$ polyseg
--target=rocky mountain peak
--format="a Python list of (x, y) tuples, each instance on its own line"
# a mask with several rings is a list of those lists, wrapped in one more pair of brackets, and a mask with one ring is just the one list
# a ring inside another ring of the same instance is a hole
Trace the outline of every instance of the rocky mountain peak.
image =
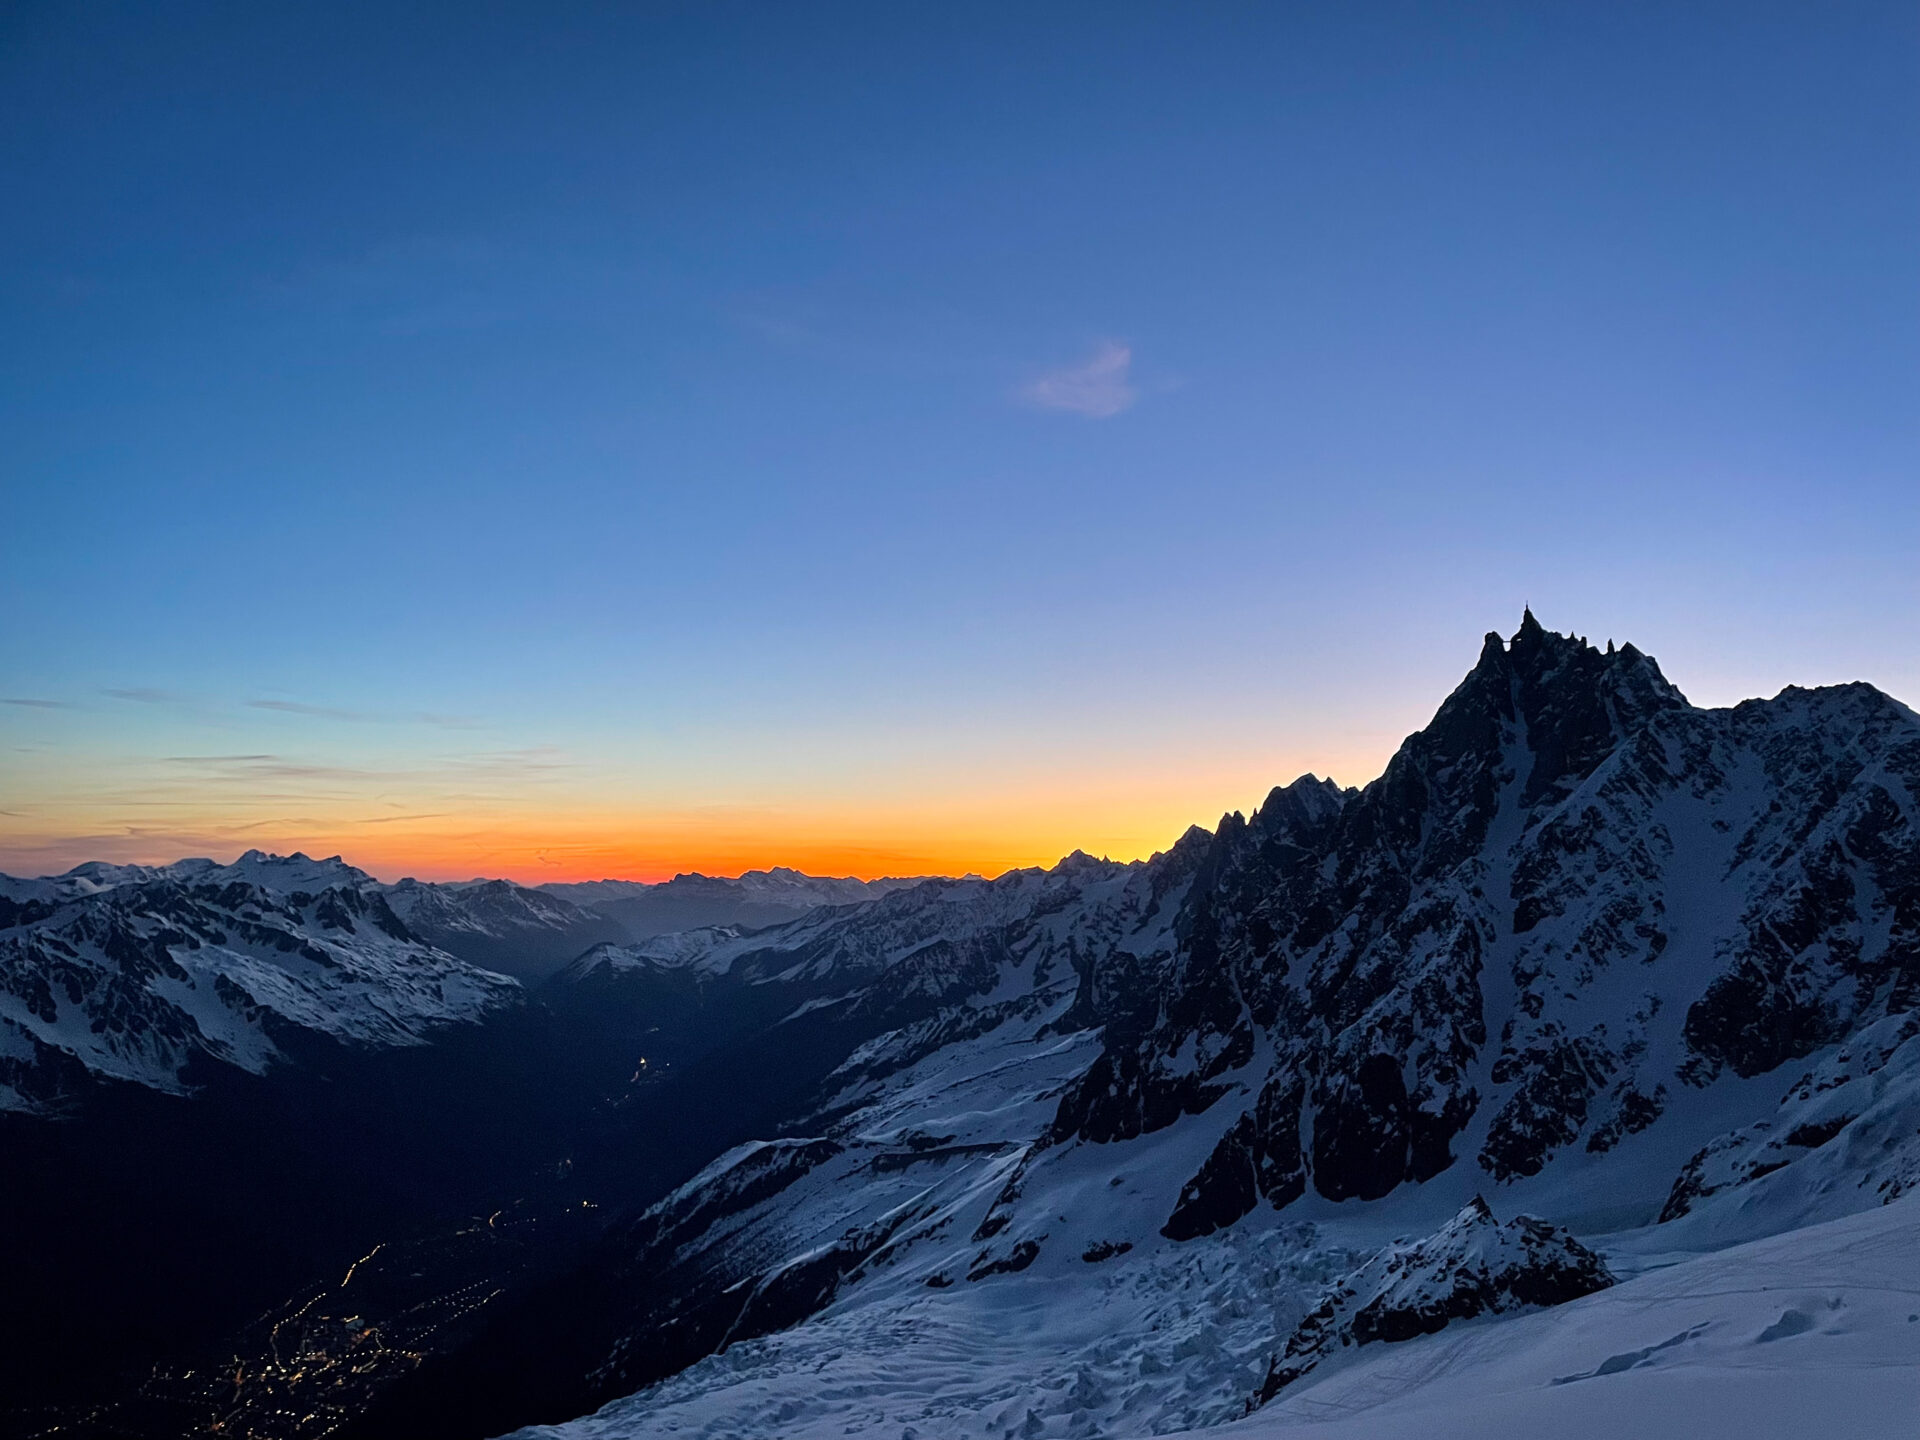
[(1395, 1242), (1329, 1288), (1318, 1307), (1304, 1319), (1273, 1362), (1258, 1398), (1262, 1403), (1316, 1369), (1370, 1344), (1402, 1342), (1441, 1330), (1452, 1321), (1560, 1304), (1611, 1286), (1616, 1281), (1600, 1257), (1563, 1229), (1523, 1215), (1502, 1224), (1478, 1195), (1451, 1220), (1423, 1240)]
[(1689, 709), (1685, 696), (1666, 679), (1653, 659), (1630, 645), (1603, 652), (1580, 637), (1547, 630), (1528, 610), (1510, 642), (1490, 631), (1474, 668), (1441, 706), (1432, 723), (1406, 741), (1381, 782), (1400, 804), (1430, 805), (1446, 813), (1486, 809), (1500, 786), (1519, 778), (1525, 807), (1570, 790), (1622, 741), (1662, 712)]
[(1284, 786), (1276, 786), (1256, 812), (1252, 824), (1258, 830), (1269, 832), (1279, 827), (1310, 824), (1327, 820), (1338, 813), (1355, 792), (1341, 789), (1332, 779), (1322, 779), (1309, 773)]

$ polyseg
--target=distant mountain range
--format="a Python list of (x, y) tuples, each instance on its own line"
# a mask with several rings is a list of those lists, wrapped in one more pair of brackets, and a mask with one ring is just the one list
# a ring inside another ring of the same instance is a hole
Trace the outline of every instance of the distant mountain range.
[(789, 921), (820, 907), (856, 905), (922, 882), (923, 877), (863, 880), (810, 876), (784, 866), (764, 871), (750, 871), (736, 878), (715, 878), (694, 873), (677, 875), (668, 881), (655, 884), (616, 880), (545, 884), (538, 888), (619, 923), (629, 941), (712, 926), (764, 927)]
[[(1912, 1317), (1920, 1224), (1920, 716), (1865, 684), (1799, 691), (1716, 711), (1692, 706), (1643, 652), (1548, 632), (1529, 614), (1511, 638), (1490, 635), (1462, 684), (1363, 789), (1306, 776), (1141, 863), (1069, 857), (1051, 870), (839, 890), (783, 873), (649, 888), (375, 885), (341, 863), (261, 858), (8, 883), (1, 932), (9, 1083), (23, 1106), (0, 1139), (72, 1161), (35, 1167), (0, 1221), (70, 1257), (111, 1227), (68, 1221), (77, 1186), (130, 1185), (125, 1137), (164, 1123), (168, 1149), (224, 1156), (220, 1134), (264, 1110), (316, 1118), (312, 1143), (236, 1162), (313, 1255), (375, 1253), (366, 1272), (321, 1273), (255, 1339), (209, 1297), (197, 1347), (114, 1340), (148, 1378), (115, 1393), (102, 1367), (39, 1383), (41, 1413), (156, 1435), (192, 1416), (232, 1433), (481, 1438), (539, 1422), (538, 1436), (1078, 1436), (1182, 1433), (1236, 1421), (1258, 1436), (1313, 1422), (1343, 1435), (1632, 1434), (1770, 1434), (1895, 1435), (1920, 1409)], [(379, 1173), (342, 1183), (371, 1218), (348, 1226), (275, 1177), (316, 1153), (336, 1159), (381, 1134)], [(821, 897), (777, 925), (695, 908), (712, 885)], [(69, 1333), (106, 1345), (53, 1262), (22, 1292)], [(674, 889), (703, 928), (603, 935), (624, 913)], [(463, 1137), (459, 1166), (415, 1159), (428, 1137)], [(179, 1247), (135, 1226), (119, 1253)]]
[(538, 982), (596, 945), (647, 940), (672, 930), (719, 925), (749, 930), (796, 918), (824, 906), (858, 905), (917, 881), (816, 878), (783, 868), (724, 879), (688, 874), (657, 884), (611, 880), (530, 888), (504, 880), (381, 883), (337, 857), (274, 856), (255, 850), (228, 865), (196, 858), (161, 866), (83, 864), (61, 876), (30, 880), (0, 876), (0, 1109), (45, 1106), (74, 1088), (79, 1071), (178, 1091), (191, 1054), (259, 1072), (276, 1053), (272, 1032), (290, 1026), (372, 1047), (423, 1043), (433, 1026), (471, 1020), (519, 1000), (519, 983)]

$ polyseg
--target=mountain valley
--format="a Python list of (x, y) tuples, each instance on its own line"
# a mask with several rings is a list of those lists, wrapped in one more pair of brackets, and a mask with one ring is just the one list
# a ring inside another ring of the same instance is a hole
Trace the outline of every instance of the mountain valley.
[(1529, 614), (1512, 637), (1489, 635), (1465, 679), (1372, 783), (1353, 790), (1307, 775), (1140, 863), (1071, 855), (1050, 870), (911, 882), (816, 881), (787, 872), (662, 887), (381, 884), (340, 861), (258, 855), (0, 882), (0, 1140), (21, 1160), (3, 1219), (46, 1242), (23, 1265), (4, 1349), (9, 1434), (161, 1435), (188, 1413), (224, 1434), (388, 1437), (1085, 1436), (1453, 1433), (1436, 1397), (1498, 1392), (1499, 1434), (1580, 1425), (1585, 1393), (1621, 1395), (1633, 1434), (1694, 1433), (1661, 1389), (1691, 1363), (1738, 1409), (1742, 1373), (1804, 1364), (1832, 1435), (1877, 1435), (1920, 1405), (1920, 1282), (1908, 1263), (1920, 1225), (1920, 716), (1865, 684), (1798, 690), (1720, 710), (1693, 707), (1645, 653), (1549, 632)]

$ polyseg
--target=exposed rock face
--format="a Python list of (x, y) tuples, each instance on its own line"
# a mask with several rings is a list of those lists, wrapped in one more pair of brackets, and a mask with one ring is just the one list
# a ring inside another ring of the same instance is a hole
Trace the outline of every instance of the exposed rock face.
[(1333, 1286), (1294, 1332), (1273, 1362), (1256, 1400), (1262, 1404), (1344, 1350), (1380, 1342), (1395, 1343), (1436, 1332), (1455, 1320), (1560, 1304), (1611, 1286), (1615, 1281), (1600, 1258), (1563, 1230), (1523, 1215), (1501, 1224), (1478, 1197), (1443, 1228), (1422, 1240), (1391, 1245)]
[(1646, 655), (1550, 633), (1529, 615), (1509, 644), (1490, 636), (1471, 674), (1371, 786), (1349, 793), (1309, 777), (1274, 792), (1249, 821), (1229, 815), (1206, 847), (1175, 928), (1181, 944), (1158, 983), (1126, 987), (1135, 1003), (1108, 1019), (1105, 1052), (1060, 1103), (1053, 1138), (1108, 1143), (1152, 1131), (1234, 1097), (1245, 1108), (1183, 1190), (1164, 1231), (1183, 1240), (1230, 1224), (1262, 1200), (1284, 1207), (1311, 1187), (1330, 1200), (1374, 1199), (1467, 1159), (1495, 1183), (1535, 1174), (1570, 1147), (1603, 1153), (1659, 1122), (1678, 1089), (1764, 1073), (1920, 1001), (1920, 718), (1866, 685), (1794, 691), (1720, 712), (1692, 708)]

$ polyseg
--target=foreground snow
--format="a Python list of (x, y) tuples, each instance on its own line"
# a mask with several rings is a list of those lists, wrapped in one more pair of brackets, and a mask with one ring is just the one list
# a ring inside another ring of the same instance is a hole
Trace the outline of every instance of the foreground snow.
[(1446, 1437), (1683, 1440), (1722, 1436), (1877, 1440), (1915, 1433), (1920, 1394), (1920, 1201), (1912, 1200), (1699, 1257), (1648, 1253), (1664, 1236), (1654, 1229), (1615, 1236), (1609, 1262), (1644, 1273), (1557, 1309), (1462, 1324), (1406, 1343), (1368, 1347), (1344, 1367), (1311, 1377), (1254, 1416), (1222, 1425), (1229, 1380), (1256, 1390), (1266, 1355), (1243, 1341), (1329, 1251), (1300, 1243), (1303, 1226), (1208, 1255), (1188, 1275), (1122, 1266), (1088, 1287), (1058, 1277), (1022, 1278), (978, 1291), (970, 1304), (872, 1306), (733, 1349), (652, 1390), (576, 1423), (521, 1432), (522, 1439), (629, 1440), (654, 1436), (823, 1440), (827, 1437), (1036, 1437), (1180, 1434), (1337, 1440), (1442, 1440)]
[[(1500, 1436), (1578, 1440), (1820, 1437), (1824, 1440), (1879, 1440), (1920, 1432), (1920, 1203), (1910, 1197), (1892, 1206), (1657, 1268), (1620, 1286), (1540, 1314), (1458, 1328), (1378, 1352), (1277, 1402), (1252, 1419), (1216, 1432), (1223, 1437), (1296, 1437), (1300, 1440), (1499, 1440)], [(1659, 1236), (1623, 1237), (1629, 1249)]]

